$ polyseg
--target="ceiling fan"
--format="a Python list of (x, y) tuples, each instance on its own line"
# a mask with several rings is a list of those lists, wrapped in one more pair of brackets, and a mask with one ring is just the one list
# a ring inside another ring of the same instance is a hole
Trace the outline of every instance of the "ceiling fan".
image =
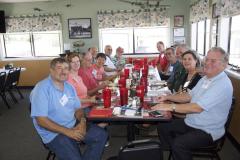
[(169, 5), (160, 5), (160, 2), (164, 0), (118, 0), (118, 1), (131, 4), (132, 5), (139, 6), (144, 9), (147, 8), (152, 8), (165, 7), (169, 7)]

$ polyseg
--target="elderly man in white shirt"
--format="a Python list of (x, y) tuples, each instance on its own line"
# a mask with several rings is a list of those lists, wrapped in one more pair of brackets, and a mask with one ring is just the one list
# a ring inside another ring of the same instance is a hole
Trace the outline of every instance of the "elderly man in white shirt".
[[(154, 110), (163, 110), (187, 114), (185, 119), (175, 119), (169, 123), (159, 124), (158, 129), (161, 143), (170, 145), (173, 157), (174, 160), (192, 160), (191, 150), (201, 147), (205, 147), (214, 144), (212, 143), (223, 136), (225, 132), (224, 126), (227, 120), (232, 101), (233, 88), (230, 80), (224, 71), (228, 63), (228, 55), (221, 47), (213, 47), (208, 52), (204, 64), (204, 71), (205, 75), (197, 84), (190, 93), (177, 94), (173, 95), (161, 96), (160, 101), (167, 101), (177, 102), (177, 104), (169, 103), (161, 103), (151, 108)], [(176, 137), (172, 135), (178, 135)]]
[(118, 74), (116, 73), (119, 71), (112, 61), (111, 59), (112, 49), (111, 45), (106, 45), (105, 48), (106, 62), (105, 60), (104, 69), (105, 71), (107, 76)]

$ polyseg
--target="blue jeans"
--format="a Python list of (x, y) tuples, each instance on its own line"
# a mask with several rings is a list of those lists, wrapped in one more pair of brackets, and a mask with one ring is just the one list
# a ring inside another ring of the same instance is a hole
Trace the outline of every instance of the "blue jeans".
[(97, 126), (98, 125), (91, 125), (87, 132), (83, 141), (86, 145), (86, 149), (84, 153), (82, 155), (81, 153), (78, 145), (76, 141), (64, 135), (60, 134), (54, 138), (51, 142), (46, 144), (49, 148), (50, 150), (54, 152), (59, 160), (100, 160), (101, 158), (108, 135), (106, 131), (102, 128)]

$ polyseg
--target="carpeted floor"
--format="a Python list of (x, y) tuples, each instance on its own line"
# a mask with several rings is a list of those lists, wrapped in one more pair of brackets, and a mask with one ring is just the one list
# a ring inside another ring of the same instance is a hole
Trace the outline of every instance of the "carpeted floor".
[[(21, 90), (24, 94), (25, 99), (19, 100), (19, 104), (10, 103), (12, 109), (7, 109), (7, 108), (0, 98), (0, 160), (45, 160), (47, 155), (47, 151), (43, 147), (39, 138), (36, 132), (33, 127), (31, 119), (29, 115), (29, 109), (28, 111), (29, 102), (28, 98), (30, 91), (29, 89)], [(120, 147), (121, 146), (127, 143), (126, 138), (126, 125), (114, 125), (109, 127), (110, 137), (110, 146), (105, 149), (102, 160), (105, 160), (111, 156), (117, 155)], [(240, 154), (233, 146), (228, 139), (227, 140), (222, 151), (220, 153), (222, 160), (240, 160)], [(153, 131), (148, 134), (141, 131), (139, 136), (136, 138), (156, 138), (156, 131)], [(167, 154), (169, 153), (164, 153), (164, 159), (167, 159)]]

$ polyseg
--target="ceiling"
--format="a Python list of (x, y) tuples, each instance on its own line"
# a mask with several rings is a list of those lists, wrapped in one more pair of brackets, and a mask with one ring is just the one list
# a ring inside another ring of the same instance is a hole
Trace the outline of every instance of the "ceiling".
[(28, 2), (32, 2), (45, 1), (55, 1), (53, 0), (0, 0), (0, 3), (15, 3)]

